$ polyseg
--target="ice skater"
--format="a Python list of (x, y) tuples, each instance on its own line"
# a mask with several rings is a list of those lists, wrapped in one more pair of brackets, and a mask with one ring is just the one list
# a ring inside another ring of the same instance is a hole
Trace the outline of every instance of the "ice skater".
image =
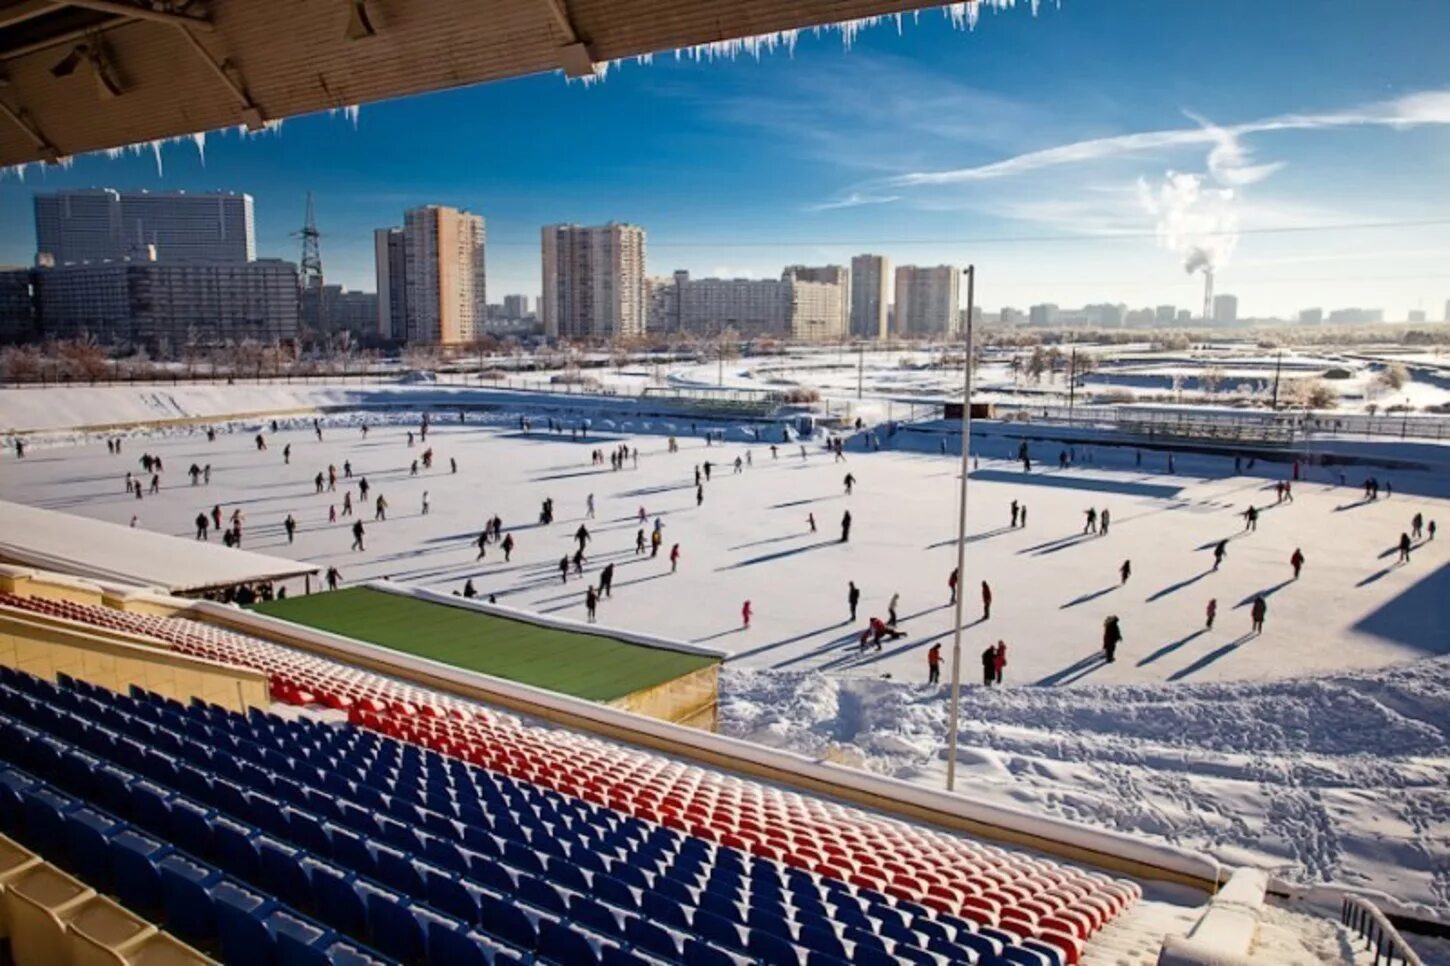
[(1218, 571), (1223, 561), (1227, 555), (1227, 540), (1221, 540), (1214, 546), (1213, 557), (1214, 559), (1213, 570)]
[(853, 474), (848, 472), (843, 479), (845, 494), (849, 496), (852, 494), (854, 485), (856, 480)]
[(506, 564), (511, 558), (511, 553), (515, 546), (515, 542), (512, 534), (508, 534), (504, 538), (500, 546), (504, 552)]
[(747, 599), (742, 606), (741, 613), (743, 629), (749, 630), (752, 614), (752, 606), (751, 601)]
[(1121, 585), (1126, 583), (1131, 575), (1131, 560), (1124, 560), (1119, 569)]
[(1410, 555), (1412, 547), (1412, 543), (1408, 533), (1402, 532), (1398, 544), (1399, 557), (1397, 562), (1406, 564), (1410, 562)]
[(1082, 534), (1097, 533), (1097, 512), (1095, 508), (1089, 508), (1085, 513), (1086, 521)]
[(981, 584), (982, 615), (981, 620), (984, 621), (990, 619), (992, 600), (992, 592), (990, 586), (987, 581), (983, 580)]
[(817, 527), (813, 512), (809, 512), (808, 517), (809, 533), (817, 533)]
[(672, 547), (669, 556), (672, 574), (677, 572), (678, 563), (681, 555), (680, 546), (677, 542)]
[(336, 591), (340, 584), (342, 578), (339, 570), (334, 566), (329, 566), (325, 574), (327, 586), (330, 591)]
[(1244, 511), (1245, 527), (1245, 531), (1252, 531), (1256, 532), (1259, 512), (1255, 506), (1251, 505)]
[(1216, 617), (1218, 607), (1216, 598), (1211, 598), (1208, 602), (1206, 608), (1206, 617), (1205, 630), (1212, 630)]
[(942, 645), (938, 642), (932, 645), (927, 654), (928, 672), (928, 685), (937, 685), (940, 681), (940, 669), (942, 661), (941, 650)]
[(586, 519), (595, 519), (595, 499), (593, 493), (588, 493), (586, 500)]
[(949, 600), (948, 604), (951, 605), (956, 603), (959, 578), (959, 571), (955, 567), (951, 572), (948, 579), (949, 596)]
[(1018, 501), (1014, 499), (1010, 505), (1010, 528), (1014, 528), (1018, 527), (1019, 509)]
[(356, 520), (352, 526), (353, 539), (352, 550), (360, 552), (365, 551), (364, 540), (364, 526), (362, 520)]
[(421, 515), (426, 516), (428, 515), (430, 510), (429, 491), (425, 490), (422, 494), (421, 499)]
[(607, 597), (612, 597), (612, 585), (614, 573), (614, 563), (609, 563), (600, 571), (599, 588), (600, 593)]
[(1299, 579), (1302, 568), (1305, 562), (1305, 558), (1301, 549), (1296, 547), (1290, 559), (1290, 563), (1293, 571), (1293, 579), (1297, 581)]
[(1103, 641), (1103, 652), (1105, 663), (1114, 663), (1117, 646), (1123, 641), (1123, 637), (1118, 616), (1109, 616), (1104, 620)]
[(588, 623), (595, 623), (599, 594), (592, 585), (587, 588), (585, 601)]
[(1007, 663), (1007, 647), (1004, 641), (999, 639), (995, 648), (994, 661), (994, 683), (999, 686), (1003, 684), (1003, 672)]
[(989, 645), (982, 652), (980, 657), (982, 668), (983, 686), (989, 687), (993, 684), (995, 677), (996, 650), (994, 646)]
[(294, 542), (295, 534), (297, 527), (297, 522), (293, 515), (289, 512), (284, 521), (284, 527), (289, 545)]
[(1262, 634), (1263, 627), (1267, 612), (1267, 603), (1262, 595), (1256, 595), (1252, 603), (1251, 610), (1252, 633), (1256, 635)]
[(840, 542), (843, 543), (849, 542), (852, 519), (851, 512), (848, 510), (844, 512), (841, 522), (841, 533)]
[(897, 611), (900, 597), (899, 592), (893, 592), (888, 605), (888, 623), (894, 627), (898, 624), (898, 616)]
[(1099, 534), (1103, 536), (1108, 535), (1110, 522), (1110, 514), (1108, 508), (1103, 508), (1099, 515)]
[(860, 589), (855, 585), (854, 581), (849, 581), (848, 598), (848, 603), (850, 614), (850, 620), (854, 623), (857, 619), (857, 612), (861, 594)]

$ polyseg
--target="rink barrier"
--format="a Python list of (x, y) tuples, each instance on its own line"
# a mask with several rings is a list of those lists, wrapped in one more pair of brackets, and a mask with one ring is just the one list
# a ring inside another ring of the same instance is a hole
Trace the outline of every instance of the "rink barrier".
[(1165, 936), (1157, 966), (1248, 966), (1259, 925), (1259, 914), (1264, 904), (1268, 875), (1260, 869), (1244, 867), (1234, 871), (1225, 885), (1211, 900), (1196, 923), (1185, 936)]
[(1176, 883), (1212, 894), (1226, 878), (1225, 867), (1208, 855), (1058, 818), (1040, 816), (1004, 805), (975, 801), (889, 777), (872, 775), (788, 751), (767, 748), (735, 738), (713, 734), (380, 647), (216, 602), (196, 601), (180, 615), (357, 666), (461, 698), (702, 765), (924, 824), (1137, 878)]

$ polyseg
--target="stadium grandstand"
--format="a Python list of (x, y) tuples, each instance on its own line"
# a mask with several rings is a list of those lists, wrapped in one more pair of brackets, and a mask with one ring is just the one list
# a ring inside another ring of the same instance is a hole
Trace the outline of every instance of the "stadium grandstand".
[[(0, 651), (0, 856), (7, 860), (0, 911), (18, 963), (84, 961), (79, 950), (106, 946), (122, 962), (449, 963), (760, 963), (823, 966), (847, 962), (1051, 966), (1115, 962), (1273, 962), (1250, 956), (1267, 879), (1253, 870), (1231, 871), (1206, 858), (1076, 826), (972, 807), (969, 802), (503, 680), (473, 691), (423, 683), (404, 656), (357, 641), (382, 656), (364, 666), (277, 633), (278, 620), (229, 606), (138, 591), (83, 596), (80, 580), (10, 568), (0, 574), (0, 636), (32, 638), (31, 647)], [(37, 659), (37, 648), (61, 634), (151, 647), (157, 659), (184, 659), (267, 682), (237, 702), (153, 689), (86, 654)], [(89, 930), (82, 912), (99, 904), (114, 925)]]

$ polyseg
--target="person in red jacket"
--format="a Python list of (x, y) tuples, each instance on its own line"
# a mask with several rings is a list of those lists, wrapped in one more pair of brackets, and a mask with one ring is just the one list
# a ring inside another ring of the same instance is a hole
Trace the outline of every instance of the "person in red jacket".
[(934, 685), (940, 683), (941, 647), (941, 643), (936, 643), (928, 650), (927, 657), (929, 671), (928, 684)]
[(679, 543), (674, 543), (669, 555), (671, 567), (671, 574), (677, 571), (678, 562), (681, 555)]
[(744, 630), (749, 628), (752, 615), (752, 606), (750, 600), (746, 600), (743, 605), (741, 612)]
[(950, 595), (949, 604), (954, 604), (956, 601), (957, 589), (959, 577), (958, 570), (954, 568), (949, 577), (948, 584)]
[(1007, 647), (1004, 641), (999, 640), (995, 648), (994, 661), (995, 683), (1000, 686), (1003, 682), (1003, 671), (1007, 663)]

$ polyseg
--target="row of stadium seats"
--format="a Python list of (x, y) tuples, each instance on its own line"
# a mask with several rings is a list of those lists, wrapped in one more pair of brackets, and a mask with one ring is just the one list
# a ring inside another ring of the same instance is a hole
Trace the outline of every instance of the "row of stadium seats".
[(1002, 932), (1018, 948), (1029, 939), (1053, 949), (1064, 962), (1076, 962), (1084, 942), (1140, 895), (1136, 885), (1090, 873), (696, 767), (569, 732), (528, 726), (508, 715), (267, 642), (186, 620), (149, 617), (78, 604), (0, 596), (1, 602), (169, 641), (176, 649), (267, 672), (279, 700), (346, 708), (355, 724), (483, 766), (497, 778), (506, 777), (731, 848), (919, 907)]
[(529, 952), (554, 963), (640, 962), (895, 963), (967, 962), (1040, 964), (1061, 962), (1056, 950), (888, 897), (742, 853), (353, 728), (178, 704), (143, 694), (125, 697), (67, 680), (60, 686), (8, 670), (0, 678), (0, 741), (14, 767), (0, 773), (0, 824), (135, 908), (159, 912), (176, 933), (199, 942), (214, 941), (227, 961), (366, 961), (367, 952), (340, 937), (364, 937), (386, 955), (404, 961), (521, 962)]

